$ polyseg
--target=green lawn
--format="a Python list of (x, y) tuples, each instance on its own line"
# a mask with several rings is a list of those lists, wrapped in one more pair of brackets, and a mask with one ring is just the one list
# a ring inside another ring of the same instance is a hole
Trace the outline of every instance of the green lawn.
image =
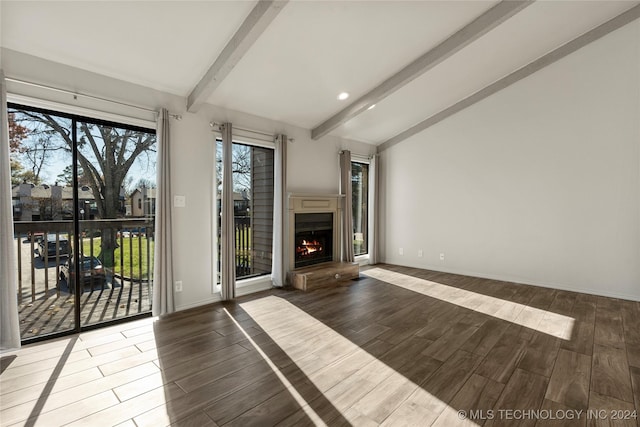
[[(153, 241), (149, 241), (150, 256), (148, 256), (147, 245), (147, 237), (132, 237), (131, 239), (125, 237), (122, 242), (123, 247), (117, 248), (114, 255), (115, 259), (115, 265), (112, 269), (114, 274), (122, 274), (126, 277), (130, 277), (134, 279), (145, 279), (149, 277), (150, 272), (148, 268), (147, 261), (149, 260), (151, 264), (151, 268), (153, 268), (153, 262), (154, 248)], [(91, 253), (91, 243), (89, 238), (83, 238), (83, 252), (86, 257)], [(93, 238), (93, 255), (98, 257), (100, 250), (101, 238)], [(121, 253), (124, 264), (124, 272), (121, 266)], [(140, 267), (142, 270), (142, 277), (140, 274)]]

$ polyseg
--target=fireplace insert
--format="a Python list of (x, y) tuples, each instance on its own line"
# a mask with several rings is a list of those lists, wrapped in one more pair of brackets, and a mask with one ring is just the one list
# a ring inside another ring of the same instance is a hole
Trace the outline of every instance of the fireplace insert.
[(297, 213), (295, 216), (295, 237), (294, 241), (295, 247), (295, 268), (332, 261), (333, 257), (333, 213)]

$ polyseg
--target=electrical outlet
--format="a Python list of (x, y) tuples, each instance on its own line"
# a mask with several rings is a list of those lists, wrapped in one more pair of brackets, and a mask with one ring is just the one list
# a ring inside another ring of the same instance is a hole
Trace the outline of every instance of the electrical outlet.
[(443, 261), (445, 260), (445, 255), (444, 253), (440, 253), (440, 260)]
[(399, 248), (399, 255), (403, 255), (404, 253), (403, 248)]
[(183, 290), (183, 282), (181, 281), (175, 281), (174, 285), (175, 291), (176, 292), (182, 292)]
[(420, 249), (418, 251), (418, 257), (423, 257), (423, 251), (424, 250)]

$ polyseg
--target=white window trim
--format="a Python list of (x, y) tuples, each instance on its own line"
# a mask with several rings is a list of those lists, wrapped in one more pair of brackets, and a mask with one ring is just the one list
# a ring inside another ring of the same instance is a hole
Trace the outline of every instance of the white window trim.
[(274, 286), (273, 285), (269, 275), (261, 276), (257, 278), (245, 279), (241, 280), (236, 283), (236, 296), (241, 296), (270, 289)]
[(351, 158), (351, 162), (354, 163), (370, 164), (370, 158), (367, 156), (357, 154), (353, 154), (352, 152)]
[[(354, 262), (357, 262), (361, 265), (368, 265), (369, 257), (369, 244), (367, 244), (367, 253), (360, 255), (356, 255), (354, 258)], [(370, 166), (370, 158), (360, 155), (352, 154), (351, 159), (351, 163), (356, 163), (365, 164)], [(367, 220), (368, 224), (371, 219), (370, 206), (368, 202), (367, 211)], [(369, 181), (367, 183), (367, 187), (368, 189), (367, 194), (368, 200), (371, 200), (371, 190)], [(369, 227), (367, 227), (367, 239), (369, 239)]]
[(233, 143), (245, 145), (253, 146), (275, 150), (275, 143), (273, 140), (261, 139), (245, 135), (241, 131), (237, 131), (232, 128), (233, 134)]
[(236, 289), (243, 287), (247, 287), (252, 286), (259, 284), (267, 283), (271, 286), (272, 281), (271, 280), (270, 273), (262, 275), (259, 276), (236, 280)]
[[(235, 285), (236, 289), (236, 296), (246, 295), (251, 293), (269, 289), (274, 286), (271, 279), (271, 272), (260, 276), (243, 279), (236, 279)], [(247, 137), (239, 130), (239, 137), (233, 129), (233, 143), (243, 145), (275, 150), (275, 142), (263, 140)], [(212, 242), (212, 294), (221, 294), (221, 285), (218, 281), (218, 276), (220, 272), (216, 270), (217, 262), (217, 241), (211, 238)], [(212, 213), (212, 235), (217, 237), (217, 224), (216, 215), (218, 215), (217, 208), (217, 182), (214, 182), (211, 207)], [(214, 144), (218, 144), (221, 139), (221, 134), (218, 129), (213, 129)], [(213, 164), (215, 168), (216, 156), (216, 147), (213, 150)], [(216, 179), (214, 170), (212, 181)]]
[(368, 265), (369, 263), (369, 253), (365, 253), (367, 254), (359, 255), (354, 257), (354, 262), (358, 263), (361, 266)]
[(92, 118), (146, 128), (155, 129), (157, 125), (157, 115), (151, 111), (143, 115), (149, 119), (103, 111), (97, 109), (68, 104), (57, 101), (53, 101), (12, 93), (7, 96), (8, 102), (33, 107)]

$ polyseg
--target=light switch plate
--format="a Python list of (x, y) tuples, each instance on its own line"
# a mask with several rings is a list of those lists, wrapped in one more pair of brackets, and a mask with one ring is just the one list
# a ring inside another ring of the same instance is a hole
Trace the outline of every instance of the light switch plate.
[(178, 195), (174, 195), (174, 207), (185, 207), (186, 205), (186, 197), (184, 196)]

